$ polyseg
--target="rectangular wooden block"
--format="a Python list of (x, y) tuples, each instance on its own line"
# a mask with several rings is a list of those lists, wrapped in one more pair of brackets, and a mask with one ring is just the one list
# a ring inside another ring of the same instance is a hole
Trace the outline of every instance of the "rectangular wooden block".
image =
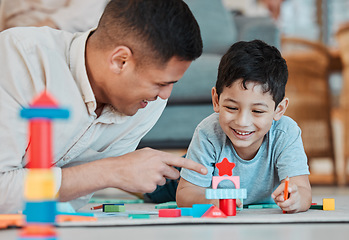
[(324, 198), (323, 201), (323, 210), (328, 211), (336, 210), (335, 209), (335, 199), (333, 198)]
[(181, 215), (181, 210), (179, 209), (160, 209), (159, 212), (159, 217), (180, 217)]
[(56, 198), (55, 180), (53, 172), (51, 169), (30, 169), (28, 172), (25, 183), (25, 191), (24, 195), (27, 201), (35, 201), (52, 200)]

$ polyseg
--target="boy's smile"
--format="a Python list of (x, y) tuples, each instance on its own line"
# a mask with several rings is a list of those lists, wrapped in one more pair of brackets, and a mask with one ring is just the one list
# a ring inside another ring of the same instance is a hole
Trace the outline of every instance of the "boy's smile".
[(273, 120), (279, 120), (287, 106), (288, 100), (284, 99), (275, 110), (275, 101), (274, 100), (269, 92), (263, 92), (262, 86), (251, 81), (247, 82), (246, 85), (247, 89), (244, 88), (242, 84), (242, 80), (237, 80), (229, 87), (225, 87), (218, 100), (218, 96), (215, 88), (212, 89), (212, 98), (215, 112), (219, 113), (219, 120), (221, 127), (232, 143), (236, 151), (241, 158), (247, 160), (251, 160), (256, 154), (272, 124)]

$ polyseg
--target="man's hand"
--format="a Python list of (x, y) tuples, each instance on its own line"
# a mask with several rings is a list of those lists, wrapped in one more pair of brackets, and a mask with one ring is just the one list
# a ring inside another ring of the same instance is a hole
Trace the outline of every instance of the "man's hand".
[(157, 185), (164, 185), (166, 182), (166, 178), (173, 179), (178, 179), (180, 175), (179, 171), (172, 166), (186, 168), (202, 174), (207, 174), (207, 169), (202, 165), (191, 160), (187, 159), (165, 152), (148, 148), (144, 148), (118, 157), (107, 158), (73, 167), (62, 169), (62, 182), (59, 195), (61, 201), (68, 201), (108, 187), (118, 188), (130, 192), (138, 192), (147, 193), (152, 192), (156, 189)]
[(202, 165), (191, 160), (176, 156), (172, 154), (148, 148), (144, 148), (124, 155), (122, 160), (116, 158), (114, 163), (117, 167), (121, 167), (123, 174), (114, 176), (115, 184), (118, 185), (122, 185), (120, 188), (127, 191), (134, 192), (152, 192), (156, 189), (157, 185), (164, 185), (166, 182), (166, 178), (173, 179), (178, 179), (180, 175), (179, 171), (172, 166), (186, 168), (202, 174), (207, 174), (207, 169)]

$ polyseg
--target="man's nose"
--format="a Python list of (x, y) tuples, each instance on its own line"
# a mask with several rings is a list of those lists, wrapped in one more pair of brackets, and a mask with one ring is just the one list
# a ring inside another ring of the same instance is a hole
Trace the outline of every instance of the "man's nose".
[(165, 99), (164, 100), (169, 98), (171, 94), (173, 88), (173, 84), (169, 84), (171, 85), (162, 86), (158, 95), (161, 99)]

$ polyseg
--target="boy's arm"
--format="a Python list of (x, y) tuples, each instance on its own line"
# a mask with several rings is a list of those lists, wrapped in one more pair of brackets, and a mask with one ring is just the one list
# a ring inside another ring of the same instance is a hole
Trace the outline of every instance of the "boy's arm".
[(205, 192), (206, 188), (195, 185), (189, 182), (182, 178), (181, 178), (177, 187), (176, 200), (178, 207), (192, 207), (193, 204), (213, 204), (217, 206), (219, 206), (219, 204), (218, 200), (212, 199), (206, 199), (205, 194)]
[(280, 208), (288, 213), (292, 213), (306, 211), (310, 208), (312, 200), (311, 187), (309, 181), (308, 175), (299, 175), (301, 176), (290, 177), (289, 184), (289, 196), (288, 200), (284, 201), (284, 198), (285, 178), (281, 183), (276, 190), (272, 193), (272, 197), (277, 204)]

